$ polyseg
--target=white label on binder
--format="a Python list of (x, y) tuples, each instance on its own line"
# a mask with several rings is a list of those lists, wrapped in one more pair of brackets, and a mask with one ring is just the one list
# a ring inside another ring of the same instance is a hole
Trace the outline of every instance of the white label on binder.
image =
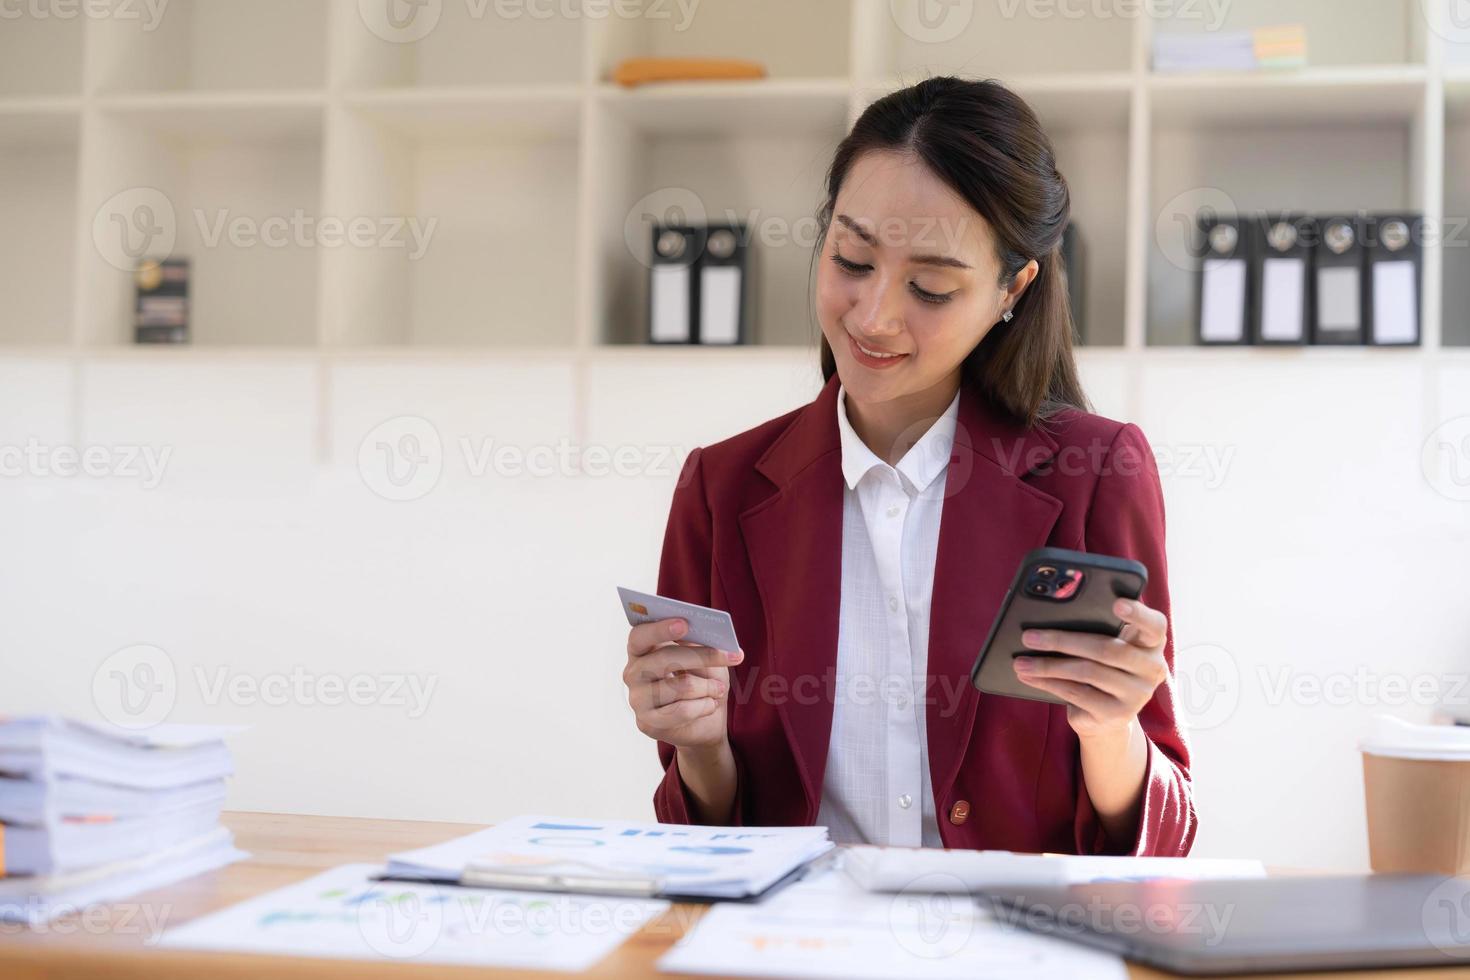
[(1328, 330), (1357, 330), (1361, 324), (1359, 281), (1359, 270), (1354, 266), (1319, 268), (1317, 282), (1318, 326)]
[(1375, 262), (1373, 278), (1374, 339), (1381, 343), (1412, 343), (1417, 341), (1418, 314), (1417, 293), (1415, 287), (1415, 264), (1411, 261)]
[(660, 342), (687, 342), (692, 339), (689, 318), (690, 267), (680, 264), (663, 264), (653, 266), (651, 302), (652, 306), (651, 339)]
[(1261, 337), (1266, 340), (1283, 341), (1301, 341), (1304, 321), (1305, 260), (1298, 258), (1266, 259), (1263, 266), (1261, 324)]
[(1243, 259), (1207, 259), (1203, 266), (1201, 336), (1203, 340), (1217, 342), (1244, 340), (1246, 264)]
[(741, 269), (737, 266), (711, 266), (703, 269), (701, 283), (700, 321), (700, 343), (705, 344), (736, 344), (739, 339), (739, 322), (741, 298)]

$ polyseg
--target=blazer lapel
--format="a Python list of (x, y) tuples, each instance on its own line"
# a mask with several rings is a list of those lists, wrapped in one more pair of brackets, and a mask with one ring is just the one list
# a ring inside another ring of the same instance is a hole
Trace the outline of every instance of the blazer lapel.
[(816, 817), (831, 735), (839, 614), (843, 493), (840, 442), (835, 413), (838, 382), (836, 374), (755, 466), (778, 487), (777, 493), (740, 514), (740, 522), (765, 618), (765, 648), (771, 675), (782, 679), (783, 688), (771, 692), (802, 777), (810, 822)]
[(969, 742), (981, 694), (969, 682), (971, 668), (1023, 556), (1046, 543), (1063, 506), (1059, 500), (1024, 481), (1027, 472), (1052, 460), (1058, 443), (1042, 429), (1021, 427), (1006, 421), (968, 386), (962, 390), (954, 446), (946, 476), (930, 618), (926, 719), (931, 775), (936, 802), (941, 808), (954, 782)]

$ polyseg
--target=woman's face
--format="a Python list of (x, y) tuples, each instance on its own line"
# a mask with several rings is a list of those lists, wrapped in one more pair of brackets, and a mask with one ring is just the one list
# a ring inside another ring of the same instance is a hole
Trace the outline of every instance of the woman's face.
[(1027, 265), (1008, 290), (1000, 285), (1001, 270), (992, 233), (986, 221), (913, 155), (894, 150), (864, 153), (852, 165), (839, 192), (818, 272), (816, 304), (820, 325), (834, 355), (838, 373), (848, 397), (869, 405), (921, 393), (942, 384), (951, 392), (961, 364), (1034, 277), (1036, 264)]

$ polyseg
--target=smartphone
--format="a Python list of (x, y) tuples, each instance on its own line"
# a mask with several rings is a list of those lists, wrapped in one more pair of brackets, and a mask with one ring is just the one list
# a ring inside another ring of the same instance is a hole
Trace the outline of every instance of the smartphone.
[(1023, 560), (973, 668), (971, 680), (976, 689), (991, 694), (1062, 704), (1063, 700), (1019, 680), (1012, 664), (1015, 656), (1052, 657), (1070, 656), (1029, 649), (1020, 641), (1023, 630), (1034, 628), (1065, 630), (1117, 637), (1125, 624), (1111, 609), (1117, 598), (1138, 599), (1147, 583), (1147, 568), (1135, 560), (1054, 548), (1044, 548), (1031, 551)]

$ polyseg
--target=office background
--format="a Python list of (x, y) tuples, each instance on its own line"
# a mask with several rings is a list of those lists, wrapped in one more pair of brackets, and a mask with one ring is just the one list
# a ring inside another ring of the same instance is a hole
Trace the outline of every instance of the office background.
[[(1230, 0), (1157, 4), (1007, 1), (959, 3), (959, 33), (900, 0), (703, 0), (620, 16), (605, 4), (435, 2), (422, 38), (365, 0), (136, 0), (82, 14), (62, 3), (15, 4), (0, 33), (0, 445), (33, 450), (0, 484), (0, 711), (115, 716), (140, 696), (169, 721), (239, 721), (234, 808), (484, 821), (532, 811), (647, 817), (658, 768), (652, 744), (635, 730), (619, 676), (625, 634), (612, 586), (653, 586), (668, 500), (684, 453), (803, 403), (818, 386), (807, 286), (812, 218), (829, 155), (848, 123), (875, 95), (934, 71), (1002, 77), (1033, 102), (1057, 145), (1088, 256), (1081, 372), (1099, 412), (1140, 424), (1161, 456), (1182, 703), (1192, 720), (1202, 853), (1297, 866), (1367, 868), (1357, 737), (1379, 711), (1421, 721), (1470, 674), (1470, 232), (1470, 20), (1453, 0)], [(1221, 201), (1240, 208), (1420, 210), (1445, 233), (1424, 250), (1422, 344), (1412, 350), (1193, 348), (1192, 271), (1178, 248), (1180, 222)], [(755, 344), (726, 351), (640, 346), (647, 301), (644, 215), (691, 203), (757, 224)], [(1305, 23), (1310, 67), (1260, 75), (1158, 75), (1148, 67), (1152, 33), (1250, 28)], [(192, 263), (192, 344), (182, 349), (133, 346), (130, 259), (118, 235), (162, 230)], [(767, 64), (768, 80), (621, 90), (605, 79), (618, 59), (637, 54), (751, 57)], [(57, 447), (98, 450), (96, 474), (60, 478)], [(336, 245), (322, 221), (364, 219), (361, 242)], [(419, 255), (409, 225), (435, 221)]]

